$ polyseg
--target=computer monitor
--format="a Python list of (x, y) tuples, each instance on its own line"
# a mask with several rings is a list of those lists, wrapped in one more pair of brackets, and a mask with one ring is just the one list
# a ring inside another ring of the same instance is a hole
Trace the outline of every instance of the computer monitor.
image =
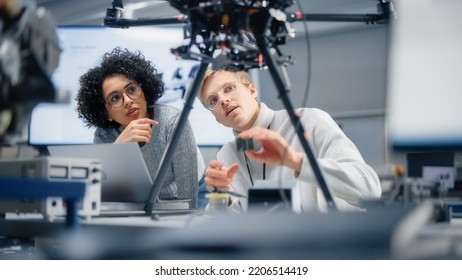
[(462, 1), (456, 0), (441, 1), (427, 0), (408, 0), (404, 1), (395, 1), (396, 18), (390, 22), (390, 32), (386, 123), (389, 145), (395, 149), (422, 149), (427, 150), (438, 149), (462, 149), (462, 70), (462, 18), (459, 14), (462, 10)]
[[(151, 60), (162, 76), (165, 86), (165, 94), (158, 102), (182, 109), (184, 104), (183, 95), (194, 77), (199, 61), (178, 59), (171, 52), (171, 48), (176, 48), (184, 44), (183, 31), (181, 27), (135, 27), (127, 29), (118, 29), (99, 26), (86, 26), (82, 27), (58, 27), (57, 31), (60, 41), (62, 52), (59, 65), (52, 77), (55, 87), (70, 92), (70, 104), (39, 103), (32, 112), (28, 137), (29, 144), (36, 147), (52, 145), (79, 144), (88, 144), (93, 142), (93, 135), (95, 128), (88, 129), (77, 115), (75, 98), (79, 86), (78, 82), (81, 75), (99, 62), (103, 54), (110, 51), (117, 46), (134, 51), (140, 50), (147, 59)], [(190, 113), (189, 119), (195, 135), (196, 143), (200, 146), (220, 146), (230, 140), (234, 139), (231, 129), (225, 127), (218, 123), (210, 112), (201, 105), (197, 98)]]

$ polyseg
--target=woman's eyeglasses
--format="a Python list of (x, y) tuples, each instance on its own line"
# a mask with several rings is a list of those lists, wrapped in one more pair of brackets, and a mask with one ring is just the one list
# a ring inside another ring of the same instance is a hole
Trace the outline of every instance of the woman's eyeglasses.
[(231, 83), (226, 83), (218, 92), (211, 95), (206, 99), (204, 103), (204, 107), (211, 111), (213, 111), (216, 107), (219, 101), (219, 94), (224, 94), (222, 95), (229, 96), (235, 94), (237, 90), (237, 82), (229, 82)]
[(106, 99), (106, 104), (112, 108), (116, 108), (121, 107), (124, 103), (124, 98), (123, 96), (124, 94), (132, 100), (135, 100), (141, 97), (142, 93), (141, 86), (135, 83), (131, 83), (122, 91), (124, 92), (114, 92), (108, 95)]

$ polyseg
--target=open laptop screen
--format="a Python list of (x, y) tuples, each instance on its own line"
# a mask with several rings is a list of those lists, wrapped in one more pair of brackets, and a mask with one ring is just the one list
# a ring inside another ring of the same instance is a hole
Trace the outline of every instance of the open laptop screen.
[(137, 202), (144, 203), (148, 198), (153, 182), (146, 165), (138, 144), (134, 142), (129, 143), (107, 144), (94, 144), (51, 146), (48, 147), (50, 155), (54, 157), (82, 158), (99, 159), (102, 167), (102, 191), (101, 196), (103, 202)]

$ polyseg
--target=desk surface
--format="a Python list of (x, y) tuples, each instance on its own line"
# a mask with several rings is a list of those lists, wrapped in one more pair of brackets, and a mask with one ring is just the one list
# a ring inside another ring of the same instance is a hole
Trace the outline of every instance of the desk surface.
[[(0, 235), (19, 236), (37, 236), (40, 244), (48, 244), (42, 240), (52, 240), (53, 247), (60, 243), (60, 255), (52, 255), (56, 252), (49, 251), (44, 254), (45, 258), (86, 259), (279, 259), (442, 259), (450, 258), (462, 259), (462, 219), (454, 219), (449, 223), (438, 223), (420, 224), (409, 229), (415, 233), (404, 245), (404, 250), (395, 253), (390, 245), (397, 234), (395, 229), (407, 214), (395, 208), (385, 211), (362, 213), (314, 213), (299, 215), (284, 213), (272, 213), (271, 215), (219, 216), (202, 215), (198, 216), (184, 215), (161, 216), (156, 219), (146, 216), (124, 217), (95, 217), (89, 220), (84, 220), (77, 229), (70, 230), (65, 228), (65, 223), (58, 221), (51, 223), (38, 218), (12, 217), (0, 221)], [(48, 246), (40, 246), (46, 251)]]
[[(214, 218), (214, 216), (208, 215), (202, 212), (185, 214), (176, 214), (173, 210), (170, 214), (167, 212), (150, 216), (142, 215), (135, 215), (103, 216), (81, 219), (78, 228), (89, 228), (101, 226), (108, 226), (132, 228), (143, 228), (152, 229), (154, 228), (175, 229), (188, 227), (194, 224), (202, 223)], [(57, 217), (52, 222), (44, 220), (41, 214), (18, 214), (7, 213), (4, 220), (0, 221), (5, 225), (10, 225), (0, 228), (0, 235), (16, 235), (28, 234), (26, 236), (46, 235), (40, 228), (49, 228), (52, 236), (54, 230), (66, 230), (65, 217)], [(32, 225), (32, 230), (24, 231), (24, 225)], [(33, 229), (40, 230), (34, 233)]]

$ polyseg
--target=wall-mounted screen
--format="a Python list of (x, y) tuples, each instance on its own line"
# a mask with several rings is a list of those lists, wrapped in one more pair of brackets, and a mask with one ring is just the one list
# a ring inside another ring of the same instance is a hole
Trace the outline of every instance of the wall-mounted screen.
[(462, 1), (405, 0), (395, 2), (396, 19), (391, 22), (391, 29), (389, 63), (389, 80), (387, 102), (387, 122), (389, 141), (393, 148), (462, 148), (462, 18), (459, 13), (462, 9)]
[[(140, 50), (147, 59), (151, 60), (161, 74), (165, 84), (165, 94), (158, 102), (182, 109), (184, 104), (183, 96), (187, 88), (193, 79), (199, 63), (198, 61), (178, 59), (170, 52), (171, 48), (175, 48), (184, 44), (183, 31), (181, 27), (137, 27), (126, 29), (118, 29), (103, 27), (58, 27), (58, 34), (62, 51), (59, 65), (52, 77), (55, 87), (70, 92), (70, 104), (58, 104), (42, 103), (36, 106), (32, 112), (28, 138), (31, 145), (38, 146), (73, 144), (85, 144), (93, 142), (94, 128), (88, 129), (77, 115), (75, 97), (79, 86), (78, 82), (81, 75), (99, 62), (103, 54), (110, 51), (117, 46), (133, 51)], [(218, 123), (210, 112), (204, 108), (197, 98), (190, 113), (189, 120), (195, 133), (196, 141), (199, 146), (220, 146), (230, 140), (234, 139), (231, 129), (225, 127)]]

